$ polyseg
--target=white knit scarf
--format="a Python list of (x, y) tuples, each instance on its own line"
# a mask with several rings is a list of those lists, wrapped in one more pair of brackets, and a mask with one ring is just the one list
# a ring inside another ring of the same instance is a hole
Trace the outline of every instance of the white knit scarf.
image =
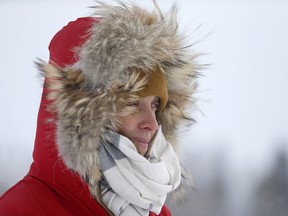
[(113, 143), (101, 145), (100, 149), (100, 162), (104, 178), (101, 182), (101, 191), (104, 204), (117, 216), (148, 216), (150, 211), (159, 214), (169, 192), (175, 190), (179, 185), (181, 177), (181, 171), (177, 157), (170, 143), (165, 140), (160, 126), (151, 144), (152, 146), (148, 160), (138, 153), (133, 143), (127, 138), (121, 135), (117, 135), (117, 137)]

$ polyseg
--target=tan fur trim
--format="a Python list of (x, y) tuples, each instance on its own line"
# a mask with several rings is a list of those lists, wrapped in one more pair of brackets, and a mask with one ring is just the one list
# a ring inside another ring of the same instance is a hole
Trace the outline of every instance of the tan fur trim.
[(79, 61), (74, 65), (68, 68), (57, 68), (51, 65), (40, 65), (47, 79), (48, 97), (52, 102), (51, 108), (57, 115), (57, 141), (59, 153), (67, 167), (80, 174), (88, 182), (92, 194), (96, 197), (95, 188), (101, 176), (101, 171), (99, 170), (98, 147), (101, 143), (109, 141), (118, 124), (116, 116), (131, 112), (131, 110), (123, 109), (126, 104), (138, 99), (137, 93), (143, 89), (146, 81), (138, 78), (135, 74), (131, 76), (131, 70), (142, 70), (152, 74), (154, 66), (163, 68), (166, 75), (169, 98), (166, 107), (159, 114), (159, 122), (162, 126), (163, 132), (167, 140), (172, 143), (174, 148), (178, 150), (179, 142), (179, 130), (193, 120), (190, 116), (190, 111), (194, 104), (193, 94), (195, 93), (197, 85), (196, 83), (197, 71), (200, 67), (195, 62), (194, 57), (188, 49), (182, 37), (178, 33), (176, 16), (177, 8), (173, 6), (167, 15), (163, 16), (154, 12), (149, 12), (131, 3), (130, 5), (121, 2), (117, 7), (102, 3), (95, 7), (95, 15), (102, 17), (99, 23), (95, 23), (91, 30), (92, 36), (78, 49)]

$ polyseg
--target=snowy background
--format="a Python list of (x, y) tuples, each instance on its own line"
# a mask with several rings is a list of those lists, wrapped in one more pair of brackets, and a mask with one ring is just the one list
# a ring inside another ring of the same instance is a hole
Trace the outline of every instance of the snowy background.
[[(202, 72), (204, 76), (200, 78), (199, 92), (197, 94), (199, 110), (193, 113), (197, 121), (184, 139), (185, 159), (188, 167), (194, 178), (195, 192), (189, 191), (186, 201), (178, 206), (170, 201), (168, 203), (174, 215), (211, 216), (244, 216), (287, 215), (288, 191), (288, 77), (288, 1), (282, 0), (241, 0), (178, 0), (180, 29), (187, 32), (192, 43), (197, 42), (193, 49), (207, 54), (197, 59), (200, 63), (212, 65)], [(0, 195), (24, 176), (27, 172), (31, 163), (37, 116), (41, 93), (41, 82), (33, 63), (37, 56), (48, 61), (48, 44), (55, 33), (70, 21), (80, 16), (87, 16), (93, 11), (87, 7), (95, 4), (93, 0), (24, 0), (0, 0), (0, 24), (1, 28), (0, 39), (0, 60), (1, 64), (0, 95), (1, 100), (0, 115)], [(170, 1), (157, 0), (165, 12), (170, 6)], [(148, 8), (152, 8), (152, 0), (138, 1), (138, 3)]]

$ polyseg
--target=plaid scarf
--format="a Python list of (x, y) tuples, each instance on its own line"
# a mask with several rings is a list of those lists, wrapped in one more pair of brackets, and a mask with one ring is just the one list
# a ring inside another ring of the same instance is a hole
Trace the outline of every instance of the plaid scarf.
[(121, 135), (117, 134), (113, 143), (101, 145), (100, 150), (100, 163), (104, 178), (101, 182), (101, 191), (104, 204), (117, 216), (148, 216), (150, 211), (159, 214), (169, 192), (175, 190), (179, 185), (181, 177), (181, 171), (177, 157), (170, 143), (166, 141), (160, 126), (151, 144), (152, 146), (147, 159), (138, 153), (133, 143), (127, 138)]

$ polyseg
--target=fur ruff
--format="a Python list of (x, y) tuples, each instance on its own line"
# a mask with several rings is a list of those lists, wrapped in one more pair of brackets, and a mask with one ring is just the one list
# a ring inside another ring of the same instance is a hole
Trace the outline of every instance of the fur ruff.
[(98, 181), (102, 177), (99, 169), (98, 148), (100, 143), (109, 141), (117, 127), (116, 114), (128, 103), (137, 99), (137, 92), (144, 86), (145, 80), (137, 80), (138, 74), (132, 72), (140, 69), (148, 73), (156, 66), (160, 67), (165, 71), (167, 79), (169, 99), (166, 107), (158, 116), (159, 123), (167, 140), (173, 144), (174, 149), (178, 149), (179, 144), (178, 139), (180, 135), (179, 131), (194, 119), (190, 118), (191, 109), (195, 105), (193, 97), (197, 87), (196, 80), (199, 67), (193, 59), (197, 56), (190, 53), (189, 48), (184, 42), (184, 37), (177, 32), (177, 7), (172, 7), (169, 13), (164, 16), (159, 12), (149, 12), (133, 4), (120, 3), (117, 7), (98, 2), (94, 15), (101, 17), (100, 22), (95, 23), (89, 33), (91, 37), (84, 44), (76, 50), (79, 55), (79, 61), (75, 64), (66, 68), (58, 68), (52, 65), (40, 62), (38, 66), (45, 73), (47, 87), (49, 91), (48, 97), (52, 102), (50, 110), (57, 113), (55, 121), (57, 125), (57, 142), (59, 153), (67, 167), (80, 174), (89, 185), (92, 195), (97, 198), (96, 190)]

